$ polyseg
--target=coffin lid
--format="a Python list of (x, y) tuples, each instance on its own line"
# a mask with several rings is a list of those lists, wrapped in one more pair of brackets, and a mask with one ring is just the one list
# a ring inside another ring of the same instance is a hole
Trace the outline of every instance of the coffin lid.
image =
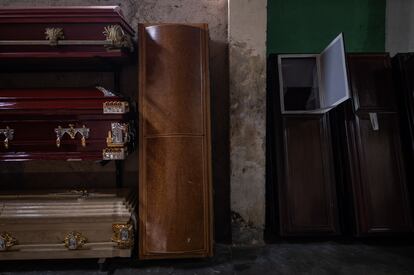
[(34, 23), (83, 23), (81, 22), (90, 23), (116, 23), (121, 24), (125, 31), (133, 35), (134, 31), (129, 25), (124, 18), (121, 10), (119, 6), (65, 6), (63, 7), (36, 7), (2, 8), (0, 10), (0, 24), (17, 23), (27, 24)]
[[(285, 114), (318, 114), (325, 113), (329, 111), (350, 98), (350, 94), (347, 69), (346, 64), (344, 39), (342, 32), (319, 54), (284, 54), (278, 56), (279, 75), (281, 112)], [(315, 58), (316, 60), (318, 70), (317, 75), (319, 88), (318, 99), (320, 105), (317, 109), (303, 110), (285, 110), (284, 101), (282, 67), (282, 59), (286, 58)]]
[(122, 101), (121, 97), (116, 95), (112, 92), (102, 87), (94, 87), (90, 88), (36, 88), (14, 89), (0, 89), (0, 110), (29, 110), (60, 109), (98, 109), (102, 110), (102, 103), (109, 101)]
[(72, 222), (93, 222), (106, 221), (124, 223), (128, 223), (135, 208), (135, 195), (129, 190), (123, 189), (114, 191), (93, 191), (89, 192), (81, 191), (49, 191), (41, 193), (11, 194), (0, 194), (0, 224), (6, 221), (13, 220), (17, 223), (28, 223), (51, 222), (61, 221)]

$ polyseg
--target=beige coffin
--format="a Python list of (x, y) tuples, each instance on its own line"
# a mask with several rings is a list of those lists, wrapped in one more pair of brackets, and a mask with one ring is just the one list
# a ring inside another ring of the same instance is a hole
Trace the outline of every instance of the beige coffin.
[(46, 192), (34, 194), (0, 194), (0, 260), (37, 259), (90, 258), (130, 257), (134, 241), (135, 216), (134, 211), (136, 198), (133, 193), (125, 189), (88, 192), (86, 191)]

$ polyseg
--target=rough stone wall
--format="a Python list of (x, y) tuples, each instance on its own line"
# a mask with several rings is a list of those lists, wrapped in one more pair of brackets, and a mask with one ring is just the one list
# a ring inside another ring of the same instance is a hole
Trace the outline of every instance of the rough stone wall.
[(230, 109), (231, 117), (230, 121), (231, 127), (231, 206), (233, 213), (233, 239), (234, 243), (255, 244), (262, 242), (262, 233), (265, 216), (265, 128), (266, 106), (266, 46), (267, 0), (229, 0), (229, 49), (230, 71), (230, 96), (231, 104)]

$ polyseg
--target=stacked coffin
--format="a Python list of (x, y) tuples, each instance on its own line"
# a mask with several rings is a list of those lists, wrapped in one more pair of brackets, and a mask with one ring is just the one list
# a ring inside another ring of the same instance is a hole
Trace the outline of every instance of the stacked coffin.
[(136, 199), (134, 193), (124, 189), (91, 192), (86, 191), (48, 192), (15, 195), (11, 194), (0, 194), (0, 260), (72, 258), (96, 258), (119, 257), (130, 257), (134, 241), (135, 216), (134, 212)]
[(27, 160), (104, 160), (121, 160), (126, 158), (130, 141), (129, 112), (129, 103), (124, 99), (101, 87), (94, 88), (2, 89), (0, 91), (0, 142), (0, 161)]
[[(130, 103), (124, 98), (102, 87), (70, 88), (53, 88), (52, 83), (40, 88), (10, 88), (9, 81), (0, 81), (0, 162), (21, 161), (54, 160), (76, 161), (91, 160), (124, 160), (131, 149), (134, 119), (130, 112)], [(135, 221), (134, 211), (136, 200), (135, 193), (128, 190), (118, 189), (94, 192), (80, 191), (29, 191), (0, 194), (0, 260), (35, 259), (130, 257), (134, 243)], [(115, 6), (89, 7), (13, 8), (0, 9), (0, 60), (2, 72), (76, 72), (80, 71), (103, 72), (112, 72), (114, 77), (114, 89), (119, 90), (119, 73), (123, 64), (129, 61), (134, 48), (133, 42), (134, 32), (123, 17), (120, 8)], [(117, 180), (121, 172), (117, 166)], [(58, 83), (59, 87), (72, 84)], [(27, 82), (23, 87), (30, 87)]]

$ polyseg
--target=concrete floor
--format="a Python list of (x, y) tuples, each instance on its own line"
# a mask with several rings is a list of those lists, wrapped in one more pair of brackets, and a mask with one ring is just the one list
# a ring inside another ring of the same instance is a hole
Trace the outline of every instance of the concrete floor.
[(342, 244), (331, 242), (319, 243), (297, 244), (288, 243), (269, 245), (262, 247), (248, 248), (217, 246), (215, 258), (205, 260), (152, 261), (140, 262), (135, 262), (127, 260), (112, 260), (107, 262), (104, 267), (100, 270), (96, 260), (66, 261), (35, 261), (13, 262), (0, 262), (0, 274), (31, 274), (35, 275), (54, 274), (73, 274), (77, 275), (100, 274), (190, 274), (198, 275), (211, 274), (250, 274), (255, 275), (278, 274), (315, 274), (319, 275), (328, 274), (375, 275), (414, 274), (414, 245), (398, 244), (379, 245), (357, 244)]

